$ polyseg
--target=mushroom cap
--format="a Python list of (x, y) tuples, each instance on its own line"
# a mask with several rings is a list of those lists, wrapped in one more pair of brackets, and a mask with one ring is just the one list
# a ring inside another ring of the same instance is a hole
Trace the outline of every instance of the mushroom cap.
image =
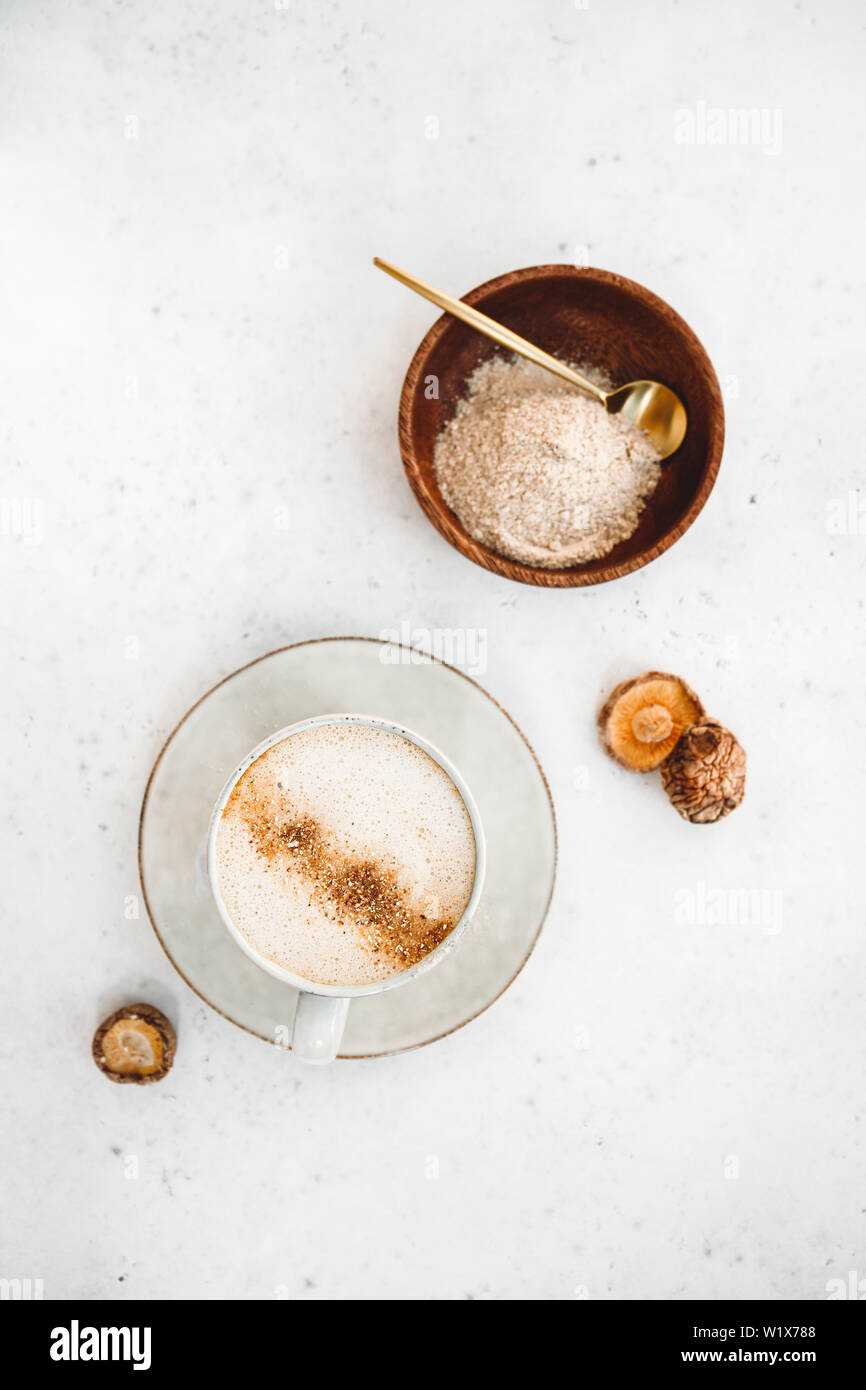
[(101, 1023), (94, 1036), (92, 1050), (95, 1062), (104, 1074), (117, 1083), (148, 1084), (162, 1079), (172, 1067), (176, 1048), (176, 1036), (174, 1028), (162, 1012), (149, 1004), (135, 1003), (117, 1011)]
[(712, 823), (726, 816), (742, 802), (745, 794), (746, 754), (734, 735), (715, 719), (706, 717), (699, 720), (683, 733), (674, 750), (661, 767), (662, 782), (670, 801), (681, 816), (695, 824)]
[(694, 690), (680, 678), (668, 673), (650, 671), (616, 686), (598, 715), (599, 734), (606, 751), (620, 765), (631, 771), (647, 772), (659, 767), (673, 750), (683, 732), (704, 714), (703, 705)]

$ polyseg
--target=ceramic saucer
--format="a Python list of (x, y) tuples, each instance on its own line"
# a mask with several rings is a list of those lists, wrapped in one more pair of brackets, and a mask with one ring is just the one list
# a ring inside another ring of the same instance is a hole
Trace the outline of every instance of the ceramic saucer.
[(486, 833), (488, 862), (486, 884), (477, 917), (454, 951), (434, 970), (401, 988), (352, 1002), (340, 1056), (358, 1058), (399, 1052), (432, 1042), (467, 1023), (492, 1004), (518, 974), (536, 943), (552, 893), (557, 856), (554, 811), (545, 778), (529, 744), (507, 713), (479, 685), (458, 670), (407, 646), (360, 638), (333, 638), (300, 643), (268, 654), (221, 681), (186, 714), (167, 741), (151, 773), (141, 812), (139, 854), (144, 899), (157, 936), (176, 969), (201, 998), (232, 1022), (272, 1043), (286, 1045), (298, 993), (254, 965), (231, 940), (212, 901), (206, 870), (206, 839), (211, 810), (229, 773), (251, 749), (276, 730), (316, 714), (344, 712), (372, 713), (417, 731), (444, 752), (463, 773), (475, 797)]

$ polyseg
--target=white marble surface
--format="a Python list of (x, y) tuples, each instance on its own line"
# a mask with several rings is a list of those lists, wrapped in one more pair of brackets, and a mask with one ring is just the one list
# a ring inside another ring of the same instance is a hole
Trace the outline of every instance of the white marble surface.
[[(3, 391), (5, 793), (2, 1276), (43, 1278), (46, 1296), (611, 1298), (826, 1297), (827, 1280), (865, 1272), (862, 837), (865, 520), (832, 533), (833, 505), (858, 489), (863, 463), (857, 404), (832, 391), (863, 368), (861, 15), (853, 0), (825, 4), (457, 3), (68, 3), (10, 0), (3, 11), (0, 369)], [(136, 825), (146, 775), (167, 731), (208, 685), (252, 657), (297, 638), (345, 632), (375, 635), (406, 620), (418, 628), (471, 628), (487, 633), (486, 684), (525, 728), (547, 770), (557, 806), (563, 859), (554, 908), (533, 961), (491, 1012), (437, 1046), (399, 1058), (311, 1072), (211, 1013), (173, 973), (137, 904)], [(579, 593), (514, 587), (460, 559), (428, 525), (405, 484), (395, 441), (396, 398), (408, 359), (433, 314), (369, 266), (379, 253), (459, 292), (514, 266), (577, 258), (633, 276), (667, 298), (702, 336), (726, 389), (729, 436), (718, 487), (697, 525), (667, 556), (625, 581)], [(593, 713), (610, 684), (650, 665), (682, 671), (749, 748), (751, 789), (743, 809), (716, 828), (692, 829), (670, 812), (657, 783), (618, 772), (597, 747)], [(137, 995), (165, 1006), (179, 1024), (179, 1056), (170, 1080), (152, 1089), (110, 1086), (91, 1063), (89, 1039), (102, 1014)], [(763, 108), (758, 143), (678, 144), (676, 112)], [(764, 894), (756, 924), (716, 925), (702, 920), (700, 889)]]

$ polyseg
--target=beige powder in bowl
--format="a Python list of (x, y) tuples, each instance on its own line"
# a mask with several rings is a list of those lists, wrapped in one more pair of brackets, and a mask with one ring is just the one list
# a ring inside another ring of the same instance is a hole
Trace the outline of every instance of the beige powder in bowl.
[[(469, 379), (467, 394), (435, 443), (434, 471), (444, 499), (474, 538), (504, 556), (535, 567), (557, 569), (604, 556), (619, 542), (633, 535), (645, 504), (660, 478), (660, 459), (648, 437), (619, 416), (608, 414), (602, 404), (524, 358), (495, 356), (480, 364)], [(607, 390), (612, 385), (597, 370), (581, 365), (576, 369)]]

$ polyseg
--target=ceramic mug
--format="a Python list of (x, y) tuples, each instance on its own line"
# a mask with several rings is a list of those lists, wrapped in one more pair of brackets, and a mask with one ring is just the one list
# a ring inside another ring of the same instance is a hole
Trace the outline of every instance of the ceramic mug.
[[(311, 1063), (329, 1063), (337, 1056), (352, 998), (378, 994), (409, 983), (441, 962), (455, 946), (473, 918), (482, 893), (485, 871), (485, 840), (477, 806), (461, 774), (440, 750), (416, 733), (400, 725), (378, 717), (356, 714), (333, 714), (313, 717), (283, 728), (255, 747), (235, 770), (223, 788), (212, 813), (207, 844), (208, 875), (212, 894), (221, 917), (235, 944), (260, 968), (299, 991), (292, 1036), (292, 1050), (299, 1059)], [(228, 912), (220, 892), (215, 859), (216, 841), (222, 814), (235, 786), (254, 761), (276, 744), (308, 728), (351, 723), (396, 734), (417, 746), (444, 770), (459, 793), (469, 817), (475, 843), (475, 876), (471, 894), (460, 920), (444, 940), (413, 967), (373, 983), (358, 985), (327, 985), (300, 977), (257, 951), (239, 931)]]

